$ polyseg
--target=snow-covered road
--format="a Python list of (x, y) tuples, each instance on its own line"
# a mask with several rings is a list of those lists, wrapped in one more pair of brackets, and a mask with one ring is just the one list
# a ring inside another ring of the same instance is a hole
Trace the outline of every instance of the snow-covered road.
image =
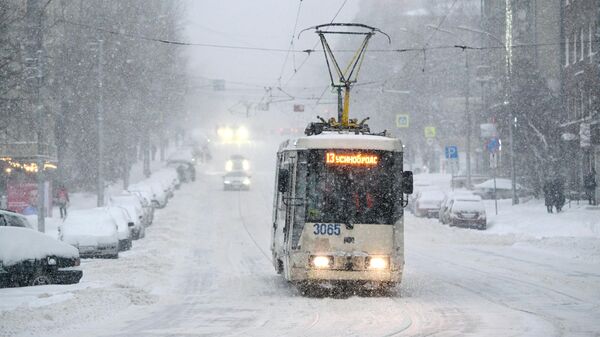
[(408, 214), (406, 221), (406, 271), (397, 295), (390, 297), (342, 296), (334, 298), (310, 298), (302, 296), (275, 273), (270, 261), (269, 240), (273, 179), (271, 165), (274, 153), (254, 150), (253, 189), (248, 192), (226, 192), (222, 190), (221, 168), (223, 159), (218, 156), (194, 184), (183, 186), (167, 208), (157, 213), (155, 224), (147, 230), (147, 239), (135, 243), (134, 249), (115, 261), (94, 260), (84, 263), (85, 277), (79, 285), (0, 290), (0, 300), (23, 297), (38, 298), (38, 306), (25, 305), (0, 311), (0, 335), (118, 336), (598, 336), (600, 332), (600, 271), (598, 260), (561, 256), (549, 245), (538, 242), (521, 242), (511, 235), (492, 235), (476, 231), (441, 226), (436, 220), (416, 218)]

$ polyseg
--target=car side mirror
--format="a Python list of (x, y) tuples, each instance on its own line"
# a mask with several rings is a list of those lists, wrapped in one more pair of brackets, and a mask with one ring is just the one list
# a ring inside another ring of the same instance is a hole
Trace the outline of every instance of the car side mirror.
[(406, 194), (412, 194), (414, 185), (413, 184), (413, 172), (411, 171), (403, 171), (402, 174), (402, 184), (401, 189), (402, 187), (402, 192)]
[(134, 227), (134, 222), (128, 222), (128, 227)]
[(287, 169), (280, 169), (278, 175), (278, 190), (279, 192), (284, 193), (287, 191), (289, 182), (289, 170)]

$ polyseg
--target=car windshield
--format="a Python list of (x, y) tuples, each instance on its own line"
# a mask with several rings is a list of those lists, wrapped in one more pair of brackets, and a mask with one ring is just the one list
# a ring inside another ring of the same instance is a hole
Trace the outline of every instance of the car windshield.
[[(363, 151), (361, 155), (377, 157), (377, 163), (372, 165), (346, 165), (328, 164), (326, 156), (328, 152), (324, 150), (314, 150), (309, 152), (308, 161), (306, 197), (306, 222), (344, 222), (368, 224), (393, 224), (394, 213), (398, 200), (393, 188), (395, 174), (394, 167), (394, 155), (388, 152), (378, 151)], [(338, 151), (338, 156), (342, 155), (352, 156), (358, 151)]]

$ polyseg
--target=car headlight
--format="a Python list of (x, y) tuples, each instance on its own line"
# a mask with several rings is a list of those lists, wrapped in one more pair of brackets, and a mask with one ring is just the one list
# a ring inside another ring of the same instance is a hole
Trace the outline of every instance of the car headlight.
[(310, 258), (310, 262), (311, 266), (317, 269), (328, 269), (332, 267), (333, 263), (333, 257), (329, 256), (313, 256)]
[(249, 178), (244, 178), (243, 182), (241, 182), (245, 185), (250, 185), (250, 183), (251, 183)]
[(250, 169), (250, 165), (248, 160), (243, 160), (242, 162), (242, 166), (244, 171), (248, 171)]
[(229, 160), (226, 162), (225, 169), (227, 172), (231, 172), (233, 169), (233, 161)]
[(224, 184), (231, 184), (231, 181), (227, 180), (226, 181), (225, 179)]
[(387, 257), (369, 257), (367, 263), (367, 268), (369, 269), (373, 269), (380, 270), (389, 268), (389, 258)]
[(249, 137), (249, 132), (247, 128), (243, 126), (241, 126), (237, 129), (236, 134), (236, 136), (237, 140), (242, 141), (246, 141)]

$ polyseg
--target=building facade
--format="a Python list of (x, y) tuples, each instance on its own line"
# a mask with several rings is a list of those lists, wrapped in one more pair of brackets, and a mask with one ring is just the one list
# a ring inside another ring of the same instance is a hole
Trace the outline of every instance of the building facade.
[(599, 132), (600, 114), (600, 55), (598, 55), (600, 31), (599, 23), (600, 15), (600, 0), (561, 0), (562, 76), (563, 103), (564, 111), (562, 122), (562, 147), (570, 162), (575, 164), (571, 166), (567, 175), (568, 181), (572, 188), (581, 191), (583, 178), (593, 170), (597, 171), (600, 167), (600, 140)]

